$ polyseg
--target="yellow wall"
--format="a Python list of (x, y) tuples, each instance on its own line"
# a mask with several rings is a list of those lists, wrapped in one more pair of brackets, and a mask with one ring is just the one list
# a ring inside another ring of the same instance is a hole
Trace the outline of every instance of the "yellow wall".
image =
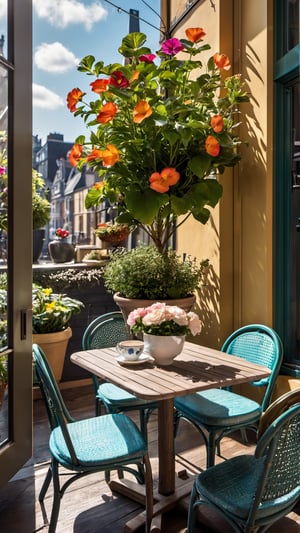
[[(211, 263), (207, 285), (200, 294), (198, 311), (204, 322), (204, 329), (197, 342), (216, 347), (221, 344), (231, 331), (244, 324), (258, 322), (272, 325), (272, 63), (272, 1), (262, 0), (213, 0), (205, 0), (194, 7), (176, 29), (172, 36), (184, 37), (185, 27), (203, 27), (207, 34), (205, 40), (211, 44), (212, 50), (209, 55), (217, 51), (225, 53), (230, 56), (233, 67), (232, 73), (241, 73), (245, 80), (247, 90), (251, 96), (250, 103), (241, 106), (243, 124), (240, 130), (241, 138), (248, 141), (249, 146), (242, 149), (243, 159), (234, 170), (228, 169), (220, 179), (224, 188), (223, 198), (212, 214), (211, 219), (204, 227), (191, 219), (180, 228), (178, 236), (178, 251), (192, 254), (200, 259), (208, 257)], [(176, 13), (183, 14), (182, 0), (171, 0), (171, 19)]]

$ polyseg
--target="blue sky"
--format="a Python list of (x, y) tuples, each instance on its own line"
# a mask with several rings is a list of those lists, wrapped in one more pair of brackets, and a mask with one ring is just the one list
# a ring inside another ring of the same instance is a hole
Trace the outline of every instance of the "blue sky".
[[(160, 19), (153, 11), (159, 13), (160, 0), (113, 0), (109, 3), (103, 0), (33, 0), (33, 134), (39, 136), (44, 143), (49, 132), (63, 133), (65, 141), (73, 142), (77, 136), (84, 132), (84, 126), (79, 117), (75, 119), (66, 106), (66, 95), (74, 87), (79, 87), (86, 92), (92, 77), (78, 72), (76, 67), (80, 59), (86, 55), (94, 55), (97, 60), (102, 60), (106, 63), (121, 61), (121, 57), (117, 51), (122, 39), (129, 31), (129, 9), (135, 9), (139, 11), (140, 19), (144, 19), (159, 29)], [(140, 30), (147, 35), (147, 45), (154, 50), (158, 50), (159, 31), (140, 20)], [(0, 32), (5, 34), (4, 25), (6, 0), (0, 0)], [(111, 4), (119, 6), (119, 10)]]

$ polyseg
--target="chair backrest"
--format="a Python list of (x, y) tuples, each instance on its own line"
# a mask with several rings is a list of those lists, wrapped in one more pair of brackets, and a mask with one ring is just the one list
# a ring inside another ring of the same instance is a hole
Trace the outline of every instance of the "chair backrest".
[(221, 350), (228, 353), (242, 358), (246, 360), (269, 368), (271, 372), (269, 376), (258, 381), (252, 382), (251, 385), (258, 387), (262, 386), (266, 387), (262, 404), (262, 410), (265, 411), (269, 404), (277, 376), (279, 372), (283, 357), (283, 346), (280, 338), (276, 332), (271, 328), (267, 326), (258, 324), (252, 324), (240, 328), (231, 334), (224, 343)]
[(84, 349), (103, 348), (115, 346), (118, 342), (128, 339), (128, 331), (121, 312), (111, 312), (102, 315), (94, 319), (87, 327), (83, 335), (82, 342), (82, 348)]
[(49, 421), (51, 429), (60, 427), (71, 458), (75, 465), (79, 464), (66, 424), (74, 421), (66, 407), (61, 395), (59, 388), (45, 354), (38, 344), (33, 344), (33, 357), (35, 364), (36, 375), (39, 385), (46, 407)]
[(287, 392), (273, 401), (266, 410), (260, 420), (257, 435), (258, 441), (260, 438), (273, 421), (277, 418), (288, 409), (294, 405), (298, 403), (300, 404), (300, 388)]
[(256, 447), (255, 456), (258, 460), (259, 467), (261, 471), (257, 481), (257, 490), (251, 514), (253, 519), (258, 510), (261, 514), (273, 512), (275, 514), (283, 509), (287, 509), (287, 513), (293, 507), (300, 496), (300, 411), (299, 394), (288, 394), (281, 401), (281, 413), (277, 418), (273, 418), (278, 412), (278, 404), (272, 405), (262, 416), (263, 424), (266, 429), (260, 438)]

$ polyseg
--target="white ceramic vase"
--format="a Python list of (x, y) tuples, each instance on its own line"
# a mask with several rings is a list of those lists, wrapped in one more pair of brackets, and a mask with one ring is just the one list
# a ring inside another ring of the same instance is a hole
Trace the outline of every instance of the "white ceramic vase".
[(164, 366), (172, 364), (173, 360), (176, 356), (180, 354), (184, 346), (185, 336), (165, 336), (153, 335), (144, 333), (144, 352), (142, 353), (149, 355), (154, 358), (155, 362), (160, 365), (164, 365)]

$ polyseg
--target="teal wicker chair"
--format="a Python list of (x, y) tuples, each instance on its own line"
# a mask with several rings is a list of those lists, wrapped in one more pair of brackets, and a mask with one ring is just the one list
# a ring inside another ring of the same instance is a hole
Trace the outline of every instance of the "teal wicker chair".
[[(109, 471), (114, 470), (127, 471), (134, 475), (139, 483), (145, 482), (146, 492), (146, 531), (150, 532), (153, 509), (153, 488), (151, 467), (145, 440), (134, 422), (124, 414), (109, 414), (75, 421), (67, 410), (49, 364), (43, 351), (37, 344), (33, 344), (33, 354), (36, 375), (47, 410), (51, 431), (49, 442), (49, 446), (51, 457), (51, 463), (46, 476), (39, 495), (39, 500), (42, 504), (52, 479), (53, 482), (53, 502), (49, 529), (49, 533), (55, 533), (60, 507), (60, 503), (65, 491), (71, 483), (85, 475), (101, 471), (105, 472), (105, 478), (109, 482)], [(60, 484), (60, 476), (66, 475), (66, 471), (60, 473), (60, 466), (68, 470), (68, 478), (64, 483)]]
[(194, 483), (190, 501), (188, 520), (188, 533), (193, 533), (196, 521), (196, 515), (201, 521), (201, 516), (196, 512), (199, 507), (207, 506), (215, 511), (232, 526), (235, 532), (246, 533), (258, 533), (266, 531), (270, 526), (291, 511), (300, 499), (300, 389), (285, 394), (262, 415), (259, 432), (259, 438), (254, 455), (243, 455), (229, 459), (199, 474)]
[(220, 442), (223, 436), (239, 429), (256, 426), (262, 414), (269, 405), (275, 382), (281, 365), (283, 354), (283, 348), (280, 338), (273, 329), (263, 325), (254, 324), (242, 327), (231, 334), (222, 346), (222, 351), (269, 368), (271, 372), (270, 376), (259, 381), (251, 383), (254, 387), (263, 387), (264, 392), (262, 404), (227, 389), (211, 389), (181, 397), (175, 399), (176, 416), (175, 426), (178, 426), (180, 418), (188, 419), (201, 433), (205, 442), (207, 453), (207, 468), (214, 465), (216, 451), (220, 456)]
[[(101, 414), (101, 403), (105, 406), (106, 411), (110, 413), (121, 412), (126, 412), (134, 410), (139, 410), (141, 432), (147, 442), (147, 423), (152, 410), (157, 407), (157, 403), (138, 398), (121, 388), (111, 383), (104, 382), (100, 383), (96, 375), (92, 375), (93, 384), (95, 392), (96, 406), (96, 415)], [(128, 338), (128, 331), (121, 312), (111, 312), (102, 315), (94, 319), (87, 327), (83, 335), (82, 342), (82, 346), (83, 350), (109, 347), (114, 346), (119, 342)]]

